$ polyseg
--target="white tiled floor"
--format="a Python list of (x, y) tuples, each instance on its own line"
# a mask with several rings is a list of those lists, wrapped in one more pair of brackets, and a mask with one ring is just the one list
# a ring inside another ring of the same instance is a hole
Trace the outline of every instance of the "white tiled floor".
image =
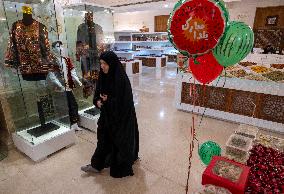
[[(103, 194), (118, 194), (131, 193), (140, 194), (144, 193), (155, 194), (178, 194), (185, 193), (188, 163), (189, 138), (190, 134), (189, 130), (192, 123), (192, 115), (188, 113), (177, 111), (174, 105), (175, 80), (176, 76), (176, 68), (172, 67), (168, 67), (160, 71), (152, 68), (144, 68), (144, 73), (140, 76), (135, 76), (130, 79), (133, 85), (133, 90), (140, 132), (140, 154), (141, 160), (134, 165), (135, 176), (118, 180), (110, 177), (108, 168), (100, 174), (92, 175), (87, 175), (80, 171), (80, 166), (87, 164), (96, 146), (96, 134), (88, 131), (77, 132), (78, 137), (77, 144), (67, 149), (62, 150), (54, 154), (47, 159), (39, 163), (34, 163), (16, 150), (11, 150), (8, 157), (0, 162), (0, 193), (7, 194), (55, 194), (59, 193), (74, 194), (82, 193)], [(205, 118), (197, 132), (199, 142), (203, 142), (208, 140), (212, 140), (220, 144), (223, 149), (227, 139), (237, 126), (237, 124), (230, 123), (209, 118)], [(196, 145), (192, 161), (192, 166), (190, 180), (190, 193), (194, 193), (201, 185), (201, 176), (205, 166), (202, 165), (198, 157)], [(195, 119), (200, 119), (197, 115)]]

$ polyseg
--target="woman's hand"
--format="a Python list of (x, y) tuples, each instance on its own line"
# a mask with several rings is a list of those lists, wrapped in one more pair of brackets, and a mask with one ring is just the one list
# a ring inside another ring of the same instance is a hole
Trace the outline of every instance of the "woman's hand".
[(97, 107), (100, 109), (102, 107), (103, 103), (102, 104), (101, 100), (98, 100), (97, 103)]
[(104, 95), (100, 94), (101, 99), (102, 97), (103, 102), (107, 101), (107, 95)]

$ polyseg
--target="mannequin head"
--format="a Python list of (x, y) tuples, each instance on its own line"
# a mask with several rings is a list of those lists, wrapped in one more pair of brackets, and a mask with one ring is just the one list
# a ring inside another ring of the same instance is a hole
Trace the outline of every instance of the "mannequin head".
[(56, 41), (52, 43), (52, 48), (53, 52), (59, 55), (61, 55), (63, 52), (63, 46), (62, 48), (63, 44), (61, 41)]
[(23, 14), (32, 15), (32, 7), (27, 6), (23, 6), (22, 8)]
[(28, 6), (24, 6), (22, 7), (23, 15), (23, 23), (27, 26), (32, 24), (33, 23), (32, 12), (32, 8)]
[(88, 12), (86, 13), (85, 14), (85, 20), (88, 24), (89, 23), (93, 22), (93, 12)]

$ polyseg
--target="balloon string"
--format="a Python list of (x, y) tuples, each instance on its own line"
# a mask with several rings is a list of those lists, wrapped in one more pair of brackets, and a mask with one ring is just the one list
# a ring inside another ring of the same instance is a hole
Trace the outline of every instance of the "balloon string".
[[(207, 108), (206, 106), (202, 114), (201, 119), (199, 123), (198, 128), (199, 129), (205, 116), (205, 115)], [(212, 93), (214, 94), (218, 85), (220, 80), (221, 80), (221, 76), (219, 76), (219, 77), (216, 84), (213, 89)], [(223, 87), (224, 89), (226, 82), (226, 77), (225, 79), (225, 83), (224, 81)]]
[(196, 139), (195, 134), (196, 136), (195, 127), (195, 121), (194, 110), (196, 103), (197, 93), (195, 79), (193, 84), (190, 84), (190, 97), (192, 97), (193, 101), (192, 118), (192, 125), (190, 129), (190, 138), (188, 138), (192, 141), (190, 141), (189, 150), (188, 163), (189, 161), (187, 177), (186, 188), (186, 194), (188, 194), (189, 188), (189, 181), (191, 170), (192, 162), (191, 162), (193, 154), (194, 146), (194, 140)]
[[(189, 147), (190, 147), (189, 151), (189, 155), (188, 159), (189, 163), (188, 170), (186, 188), (186, 194), (188, 194), (189, 190), (189, 181), (191, 170), (192, 164), (191, 160), (193, 155), (193, 151), (195, 146), (194, 142), (196, 139), (198, 146), (198, 151), (199, 149), (199, 142), (196, 136), (195, 120), (194, 111), (196, 104), (197, 93), (195, 79), (193, 84), (190, 84), (190, 97), (193, 97), (193, 101), (192, 118), (192, 124), (190, 132), (191, 140)], [(201, 125), (207, 109), (205, 106), (205, 108), (198, 126), (198, 130), (199, 129)], [(206, 85), (203, 85), (203, 104), (205, 104), (206, 89)], [(220, 80), (221, 80), (221, 76), (219, 76), (216, 85), (213, 90), (212, 92), (214, 93), (218, 85)], [(226, 75), (227, 77), (226, 70), (225, 71), (225, 80), (222, 88), (224, 88), (226, 83)]]

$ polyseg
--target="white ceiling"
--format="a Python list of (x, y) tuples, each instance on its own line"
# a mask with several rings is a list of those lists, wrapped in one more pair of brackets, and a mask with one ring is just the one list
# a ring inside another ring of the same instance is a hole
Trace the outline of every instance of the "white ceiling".
[[(94, 3), (102, 5), (111, 6), (121, 5), (128, 4), (138, 3), (150, 1), (156, 1), (161, 5), (166, 3), (170, 3), (174, 4), (178, 1), (176, 0), (93, 0)], [(223, 0), (226, 2), (237, 1), (235, 0)], [(155, 3), (147, 3), (149, 6), (149, 4), (153, 5), (151, 4), (157, 4)], [(92, 2), (90, 1), (92, 0), (88, 1), (88, 2)]]
[[(173, 8), (177, 0), (155, 0), (159, 2), (144, 3), (142, 4), (124, 6), (120, 7), (112, 7), (115, 6), (120, 5), (131, 4), (140, 2), (148, 2), (152, 0), (58, 0), (61, 1), (65, 1), (65, 3), (69, 5), (72, 4), (81, 4), (83, 3), (99, 5), (106, 7), (112, 8), (113, 9), (117, 12), (122, 12), (141, 11), (158, 9)], [(224, 0), (225, 2), (240, 1), (242, 0)]]

